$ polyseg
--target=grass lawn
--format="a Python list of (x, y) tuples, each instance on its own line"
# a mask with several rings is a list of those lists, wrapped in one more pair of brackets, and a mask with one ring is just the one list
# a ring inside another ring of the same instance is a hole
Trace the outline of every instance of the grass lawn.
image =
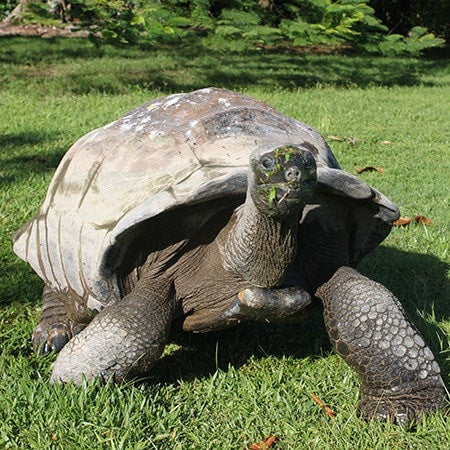
[[(159, 95), (214, 85), (242, 91), (316, 127), (324, 136), (341, 136), (343, 141), (329, 141), (343, 168), (353, 173), (358, 166), (371, 165), (383, 167), (385, 173), (367, 172), (359, 176), (398, 203), (404, 216), (423, 214), (433, 220), (433, 226), (415, 225), (394, 229), (386, 241), (360, 264), (359, 270), (386, 285), (397, 295), (438, 358), (448, 384), (450, 320), (448, 272), (449, 200), (449, 102), (450, 98), (448, 62), (442, 59), (387, 59), (351, 56), (328, 56), (255, 52), (248, 55), (227, 55), (192, 47), (154, 50), (96, 48), (87, 41), (0, 38), (0, 422), (0, 448), (239, 449), (273, 434), (281, 439), (276, 448), (441, 449), (450, 447), (450, 420), (437, 413), (425, 419), (414, 432), (393, 426), (362, 422), (354, 415), (358, 398), (358, 381), (348, 366), (331, 350), (319, 309), (299, 325), (270, 326), (249, 323), (228, 331), (206, 335), (180, 335), (170, 344), (149, 380), (118, 386), (50, 386), (48, 382), (53, 356), (35, 357), (29, 339), (39, 315), (43, 282), (10, 251), (12, 233), (39, 208), (58, 162), (71, 144), (85, 133), (114, 119), (136, 106)], [(335, 419), (330, 418), (310, 399), (314, 393), (338, 413)]]

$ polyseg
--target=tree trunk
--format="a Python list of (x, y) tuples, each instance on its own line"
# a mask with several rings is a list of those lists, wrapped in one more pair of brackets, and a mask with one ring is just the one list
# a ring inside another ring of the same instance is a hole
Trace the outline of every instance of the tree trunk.
[(21, 20), (23, 14), (26, 10), (28, 4), (36, 0), (20, 0), (18, 4), (1, 23), (1, 25), (10, 25)]

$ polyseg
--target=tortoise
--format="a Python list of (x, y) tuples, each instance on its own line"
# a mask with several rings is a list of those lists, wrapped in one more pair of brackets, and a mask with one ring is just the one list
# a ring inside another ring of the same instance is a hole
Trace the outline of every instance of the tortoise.
[(336, 351), (355, 370), (361, 382), (361, 398), (358, 409), (364, 418), (405, 422), (445, 406), (446, 398), (438, 364), (421, 336), (408, 321), (398, 300), (387, 288), (359, 274), (354, 266), (387, 236), (400, 213), (394, 202), (356, 177), (342, 170), (323, 137), (309, 125), (288, 117), (265, 104), (241, 94), (218, 88), (207, 88), (188, 93), (175, 94), (146, 103), (113, 122), (84, 136), (70, 148), (58, 167), (39, 212), (14, 236), (14, 251), (30, 264), (45, 283), (42, 314), (32, 337), (34, 347), (41, 352), (58, 351), (50, 382), (80, 382), (84, 379), (121, 380), (146, 373), (160, 357), (174, 320), (181, 321), (184, 331), (205, 332), (226, 328), (246, 320), (277, 322), (300, 320), (315, 297), (323, 301), (326, 329)]

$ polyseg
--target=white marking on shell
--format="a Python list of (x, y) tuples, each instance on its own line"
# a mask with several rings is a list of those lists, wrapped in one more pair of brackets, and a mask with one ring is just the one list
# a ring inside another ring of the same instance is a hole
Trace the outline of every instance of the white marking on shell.
[(140, 118), (139, 124), (146, 124), (150, 122), (152, 122), (152, 115), (145, 115)]
[(146, 110), (147, 109), (149, 111), (153, 110), (159, 107), (161, 103), (159, 102), (155, 102), (157, 103), (152, 103), (151, 105), (147, 106)]
[(227, 107), (229, 107), (231, 105), (229, 101), (224, 98), (219, 98), (218, 101), (220, 103)]
[(193, 127), (192, 128), (196, 126), (199, 122), (198, 120), (193, 120), (191, 121), (190, 121), (189, 125), (191, 126), (189, 127)]
[(171, 99), (167, 101), (166, 101), (164, 105), (163, 106), (164, 109), (168, 108), (167, 107), (175, 105), (180, 99), (180, 95), (178, 94), (174, 94), (176, 95), (172, 97), (174, 98), (167, 97)]
[(128, 122), (124, 122), (120, 127), (120, 131), (129, 131), (133, 129), (134, 128), (134, 124)]
[(158, 137), (166, 135), (164, 131), (157, 130), (153, 130), (148, 134), (149, 139), (154, 139)]
[(213, 90), (210, 88), (204, 88), (202, 89), (197, 91), (198, 93), (202, 92), (200, 93), (209, 93)]

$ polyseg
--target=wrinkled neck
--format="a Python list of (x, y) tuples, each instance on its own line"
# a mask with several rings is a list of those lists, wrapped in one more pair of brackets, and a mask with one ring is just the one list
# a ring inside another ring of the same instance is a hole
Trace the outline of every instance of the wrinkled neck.
[(286, 217), (274, 217), (260, 211), (255, 205), (249, 194), (245, 203), (236, 212), (236, 219), (221, 245), (221, 250), (225, 269), (233, 271), (237, 273), (253, 285), (268, 288), (276, 286), (282, 282), (288, 267), (295, 257), (297, 244), (297, 233), (300, 209)]

